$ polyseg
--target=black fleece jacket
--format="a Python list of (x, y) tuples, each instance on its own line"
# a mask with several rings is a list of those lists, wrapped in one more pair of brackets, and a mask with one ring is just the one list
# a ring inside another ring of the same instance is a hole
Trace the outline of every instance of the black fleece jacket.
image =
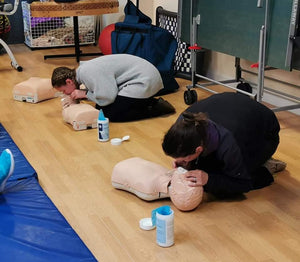
[(212, 193), (220, 197), (225, 197), (247, 192), (251, 190), (261, 188), (270, 185), (273, 181), (273, 177), (263, 165), (275, 152), (279, 143), (279, 133), (280, 127), (277, 119), (272, 110), (250, 98), (244, 95), (230, 92), (213, 95), (208, 98), (198, 102), (189, 107), (186, 111), (195, 112), (202, 112), (207, 114), (210, 120), (208, 127), (208, 142), (205, 150), (192, 164), (192, 169), (199, 169), (207, 172), (209, 177), (208, 182), (204, 187), (204, 191)]

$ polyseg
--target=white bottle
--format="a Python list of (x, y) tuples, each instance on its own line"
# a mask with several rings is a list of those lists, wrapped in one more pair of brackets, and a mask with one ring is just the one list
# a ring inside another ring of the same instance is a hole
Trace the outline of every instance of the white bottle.
[(157, 209), (156, 212), (156, 241), (159, 246), (164, 247), (168, 247), (173, 245), (174, 243), (174, 211), (168, 206), (164, 206), (162, 207)]
[(103, 112), (100, 108), (99, 115), (97, 122), (98, 136), (98, 141), (100, 141), (104, 142), (109, 140), (109, 119), (105, 117)]

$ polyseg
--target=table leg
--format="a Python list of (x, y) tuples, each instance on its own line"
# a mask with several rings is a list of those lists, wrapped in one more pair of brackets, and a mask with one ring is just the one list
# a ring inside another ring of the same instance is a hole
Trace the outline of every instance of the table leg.
[(44, 60), (48, 59), (49, 58), (57, 58), (72, 57), (76, 57), (76, 61), (79, 62), (81, 56), (99, 56), (104, 54), (100, 52), (96, 53), (82, 53), (82, 51), (80, 49), (79, 32), (78, 21), (78, 17), (76, 16), (73, 17), (74, 35), (74, 42), (75, 52), (74, 54), (70, 54), (52, 55), (46, 55), (44, 56)]

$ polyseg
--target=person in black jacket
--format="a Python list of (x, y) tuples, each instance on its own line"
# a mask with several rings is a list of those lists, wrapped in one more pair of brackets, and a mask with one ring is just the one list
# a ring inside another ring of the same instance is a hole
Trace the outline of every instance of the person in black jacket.
[(268, 186), (274, 181), (272, 173), (281, 171), (286, 167), (286, 163), (271, 158), (275, 152), (279, 143), (279, 136), (280, 126), (274, 113), (264, 105), (242, 94), (228, 92), (213, 95), (206, 99), (195, 103), (182, 113), (165, 135), (162, 144), (163, 149), (166, 154), (174, 158), (174, 167), (181, 166), (190, 171), (184, 174), (190, 186), (203, 186), (205, 191), (219, 197), (229, 197)]

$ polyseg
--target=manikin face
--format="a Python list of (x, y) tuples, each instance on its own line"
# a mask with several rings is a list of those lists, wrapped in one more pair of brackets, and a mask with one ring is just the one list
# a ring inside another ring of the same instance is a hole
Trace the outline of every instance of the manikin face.
[(188, 181), (184, 179), (184, 177), (181, 172), (179, 172), (177, 168), (172, 170), (173, 174), (171, 180), (171, 184), (169, 188), (169, 194), (171, 199), (173, 203), (179, 210), (184, 211), (189, 211), (194, 209), (201, 203), (203, 195), (203, 188), (202, 186), (198, 186), (194, 187), (189, 186)]
[(76, 85), (75, 84), (71, 79), (67, 79), (66, 82), (66, 84), (59, 87), (56, 87), (54, 88), (60, 92), (62, 92), (66, 95), (70, 95), (76, 88)]

